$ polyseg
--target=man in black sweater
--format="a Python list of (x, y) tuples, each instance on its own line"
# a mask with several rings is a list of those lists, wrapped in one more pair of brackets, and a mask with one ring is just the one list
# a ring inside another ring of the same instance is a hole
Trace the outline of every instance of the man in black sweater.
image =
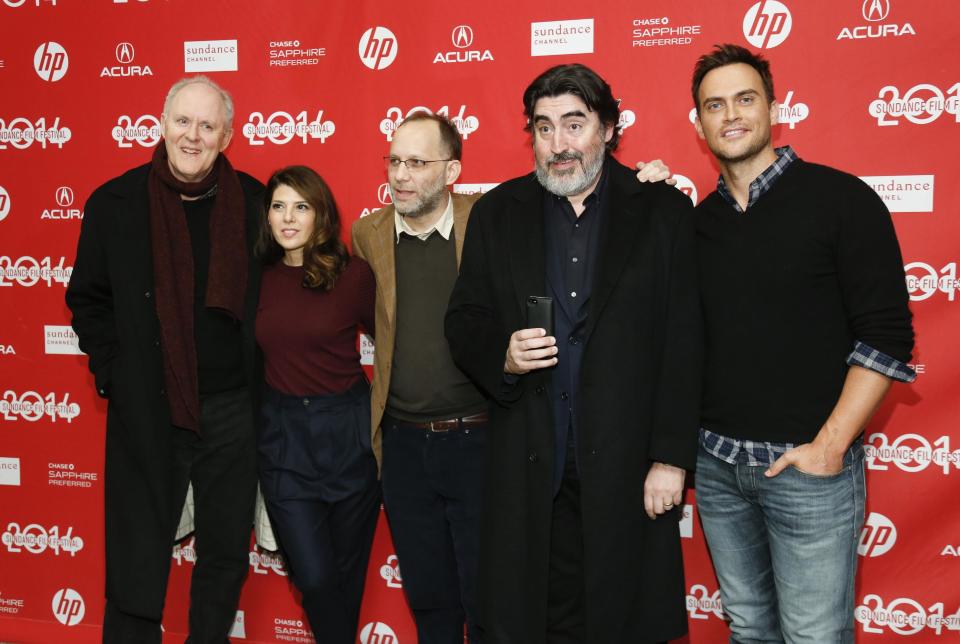
[(731, 619), (732, 641), (853, 642), (854, 580), (865, 496), (862, 431), (894, 380), (912, 381), (915, 375), (907, 365), (914, 342), (902, 260), (891, 218), (881, 199), (857, 177), (800, 160), (789, 146), (773, 149), (770, 132), (778, 114), (768, 62), (737, 45), (722, 45), (700, 58), (694, 72), (692, 90), (697, 112), (696, 129), (717, 159), (721, 170), (718, 188), (697, 207), (697, 250), (706, 335), (706, 356), (696, 488), (700, 515), (720, 584), (723, 607)]

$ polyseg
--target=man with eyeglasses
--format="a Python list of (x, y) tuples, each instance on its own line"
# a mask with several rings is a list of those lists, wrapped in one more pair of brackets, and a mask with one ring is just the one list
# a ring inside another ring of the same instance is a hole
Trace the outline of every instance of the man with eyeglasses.
[[(385, 163), (393, 205), (356, 222), (352, 230), (354, 253), (369, 262), (377, 278), (375, 367), (372, 388), (372, 445), (382, 465), (383, 496), (407, 598), (414, 617), (420, 644), (462, 644), (465, 624), (470, 644), (482, 641), (477, 624), (477, 580), (481, 505), (487, 418), (487, 399), (453, 363), (442, 327), (449, 296), (456, 280), (467, 223), (476, 196), (451, 193), (449, 188), (461, 174), (462, 139), (455, 125), (442, 116), (417, 111), (406, 118), (396, 130)], [(662, 180), (670, 175), (666, 167), (656, 161), (640, 165), (639, 181)]]
[(402, 573), (404, 589), (417, 626), (418, 641), (424, 644), (463, 642), (464, 622), (471, 642), (477, 642), (475, 573), (478, 563), (480, 507), (487, 404), (485, 398), (452, 361), (443, 332), (443, 318), (456, 276), (467, 220), (475, 197), (449, 193), (448, 187), (460, 177), (462, 140), (454, 124), (442, 116), (419, 111), (407, 117), (395, 132), (385, 163), (393, 204), (353, 224), (353, 252), (368, 261), (377, 278), (374, 380), (372, 386), (372, 444), (380, 462), (385, 506)]

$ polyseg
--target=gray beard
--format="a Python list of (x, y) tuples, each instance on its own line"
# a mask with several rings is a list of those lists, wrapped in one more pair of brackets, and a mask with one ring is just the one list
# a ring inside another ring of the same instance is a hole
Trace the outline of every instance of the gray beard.
[[(584, 153), (562, 153), (558, 155), (553, 155), (543, 163), (535, 162), (535, 173), (538, 181), (547, 191), (555, 195), (567, 197), (581, 193), (591, 186), (602, 170), (605, 154), (601, 153), (594, 156), (590, 162), (584, 164)], [(549, 163), (575, 158), (581, 163), (581, 172), (577, 172), (576, 168), (569, 172), (561, 175), (551, 174), (549, 170)]]
[(436, 209), (441, 203), (444, 197), (446, 191), (446, 187), (444, 184), (441, 189), (432, 194), (427, 196), (418, 202), (412, 205), (406, 213), (397, 203), (394, 197), (392, 187), (390, 187), (391, 195), (396, 212), (405, 217), (416, 219)]

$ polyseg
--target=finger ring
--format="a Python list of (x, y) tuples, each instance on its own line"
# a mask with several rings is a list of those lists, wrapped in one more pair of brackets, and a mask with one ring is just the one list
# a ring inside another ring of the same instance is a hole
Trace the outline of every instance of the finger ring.
[(664, 505), (664, 507), (669, 507), (673, 506), (673, 503), (671, 502), (666, 502), (662, 505)]

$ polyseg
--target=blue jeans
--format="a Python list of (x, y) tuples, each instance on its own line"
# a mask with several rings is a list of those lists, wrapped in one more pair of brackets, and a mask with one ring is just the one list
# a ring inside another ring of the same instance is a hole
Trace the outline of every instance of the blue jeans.
[(765, 466), (731, 465), (700, 449), (696, 474), (697, 507), (720, 586), (723, 610), (731, 619), (731, 643), (747, 644), (774, 642), (821, 644), (854, 642), (854, 582), (857, 563), (857, 544), (864, 519), (865, 489), (863, 446), (858, 440), (846, 451), (842, 472), (829, 476), (814, 476), (789, 467), (771, 480), (764, 476)]

